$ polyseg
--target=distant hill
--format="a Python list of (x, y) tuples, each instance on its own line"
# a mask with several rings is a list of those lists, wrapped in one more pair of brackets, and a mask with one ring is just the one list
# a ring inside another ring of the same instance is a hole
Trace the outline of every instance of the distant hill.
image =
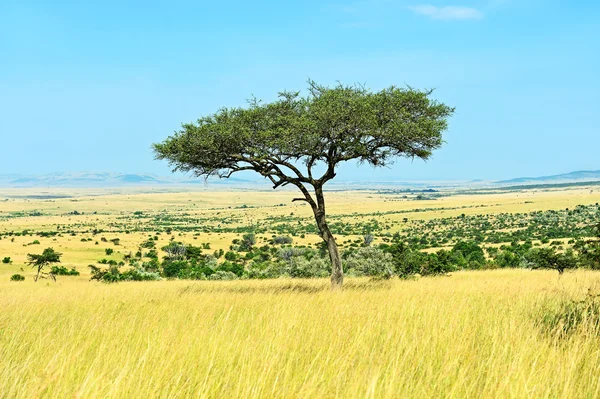
[[(20, 188), (41, 187), (110, 187), (133, 186), (174, 185), (183, 185), (204, 183), (204, 179), (193, 179), (182, 177), (170, 176), (166, 177), (147, 174), (100, 173), (87, 172), (83, 173), (56, 173), (41, 175), (0, 175), (0, 187), (16, 187)], [(233, 185), (248, 182), (241, 179), (229, 179), (228, 181), (215, 179), (211, 184), (229, 184)]]
[(497, 181), (493, 184), (511, 184), (534, 183), (558, 183), (582, 181), (591, 181), (600, 180), (600, 170), (595, 171), (576, 171), (562, 174), (537, 177), (525, 177), (515, 178), (508, 180)]
[[(81, 172), (83, 173), (55, 173), (38, 175), (0, 174), (0, 187), (9, 188), (89, 188), (134, 187), (168, 187), (190, 187), (203, 185), (207, 182), (203, 179), (178, 175), (158, 176), (150, 174), (142, 173)], [(522, 177), (499, 181), (493, 181), (479, 179), (468, 181), (433, 180), (425, 181), (363, 180), (332, 180), (328, 186), (329, 190), (398, 188), (411, 189), (469, 188), (499, 187), (592, 182), (600, 182), (600, 170), (596, 171), (578, 171), (562, 174), (537, 177)], [(237, 178), (222, 179), (214, 178), (209, 179), (208, 186), (224, 188), (228, 187), (235, 188), (267, 189), (272, 187), (266, 179), (257, 178), (248, 180)]]

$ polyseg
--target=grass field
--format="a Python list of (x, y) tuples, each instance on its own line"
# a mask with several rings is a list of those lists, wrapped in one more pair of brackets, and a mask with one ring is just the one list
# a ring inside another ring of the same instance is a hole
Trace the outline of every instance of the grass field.
[[(376, 282), (360, 278), (347, 278), (343, 292), (330, 292), (328, 280), (277, 279), (273, 280), (124, 282), (112, 285), (89, 281), (87, 265), (101, 258), (120, 260), (150, 235), (158, 235), (158, 249), (172, 238), (194, 245), (210, 244), (211, 250), (228, 248), (237, 232), (202, 232), (204, 227), (263, 225), (294, 216), (294, 224), (308, 223), (311, 215), (306, 207), (290, 203), (293, 192), (213, 192), (150, 193), (94, 190), (58, 190), (42, 193), (24, 190), (0, 191), (0, 232), (60, 231), (59, 236), (4, 235), (0, 241), (0, 258), (9, 255), (14, 262), (0, 266), (0, 398), (210, 397), (305, 397), (326, 398), (403, 397), (592, 398), (600, 396), (600, 343), (597, 332), (583, 327), (565, 337), (543, 330), (539, 322), (564, 300), (578, 300), (600, 290), (600, 273), (580, 270), (559, 275), (554, 271), (498, 270), (454, 272), (450, 276)], [(414, 221), (456, 217), (462, 214), (496, 214), (569, 209), (600, 202), (600, 191), (580, 189), (536, 190), (480, 195), (455, 195), (424, 201), (371, 191), (327, 193), (331, 216), (350, 223), (377, 222), (389, 233), (405, 229)], [(62, 264), (76, 267), (83, 275), (33, 282), (33, 272), (25, 263), (27, 253), (38, 253), (50, 246), (63, 253)], [(294, 245), (316, 244), (316, 235), (294, 236)], [(13, 273), (22, 273), (27, 279), (19, 283), (8, 281)], [(99, 237), (122, 239), (120, 245), (100, 241)], [(163, 229), (171, 222), (180, 224), (167, 235)], [(105, 256), (105, 248), (115, 248), (115, 254)], [(356, 236), (339, 237), (341, 245)], [(93, 228), (104, 229), (100, 235), (89, 232)]]
[(64, 397), (340, 397), (456, 397), (535, 397), (592, 398), (600, 395), (600, 341), (583, 331), (561, 340), (542, 332), (536, 324), (543, 307), (565, 297), (577, 297), (600, 283), (600, 274), (580, 271), (559, 277), (555, 272), (510, 271), (460, 272), (448, 277), (375, 283), (360, 279), (349, 280), (343, 292), (330, 292), (326, 280), (287, 280), (220, 282), (171, 281), (110, 285), (64, 278), (55, 283), (0, 283), (0, 396), (9, 398)]

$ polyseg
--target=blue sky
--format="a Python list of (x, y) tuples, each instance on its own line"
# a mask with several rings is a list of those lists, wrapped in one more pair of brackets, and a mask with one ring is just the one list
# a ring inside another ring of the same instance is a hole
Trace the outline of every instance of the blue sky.
[(252, 94), (268, 102), (279, 90), (304, 88), (308, 77), (326, 84), (360, 82), (375, 90), (394, 84), (436, 89), (435, 98), (457, 108), (445, 137), (446, 143), (428, 163), (401, 161), (388, 170), (346, 165), (339, 175), (340, 179), (388, 180), (499, 179), (528, 175), (545, 175), (583, 169), (600, 169), (600, 5), (597, 1), (471, 0), (446, 2), (430, 0), (402, 1), (371, 0), (357, 1), (163, 1), (0, 1), (0, 174), (91, 171), (170, 173), (167, 164), (154, 161), (150, 145), (167, 137), (182, 124), (225, 106), (243, 105)]

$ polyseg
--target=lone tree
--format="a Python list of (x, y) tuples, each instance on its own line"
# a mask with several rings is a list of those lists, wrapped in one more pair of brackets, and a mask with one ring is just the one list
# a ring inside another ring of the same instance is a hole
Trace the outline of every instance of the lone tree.
[(52, 248), (46, 248), (42, 254), (28, 254), (27, 257), (28, 261), (26, 262), (34, 268), (37, 268), (37, 273), (33, 280), (36, 281), (40, 278), (52, 278), (55, 282), (56, 278), (52, 272), (47, 273), (43, 271), (43, 269), (53, 263), (60, 263), (60, 258), (62, 254), (57, 252)]
[(252, 98), (246, 108), (223, 108), (214, 114), (202, 117), (195, 123), (183, 124), (181, 129), (161, 143), (152, 145), (157, 159), (168, 161), (175, 171), (191, 172), (198, 177), (212, 177), (227, 178), (239, 171), (253, 171), (272, 181), (274, 189), (291, 184), (299, 189), (303, 196), (292, 200), (307, 202), (312, 209), (321, 237), (327, 246), (332, 266), (331, 282), (334, 289), (343, 285), (343, 267), (336, 242), (326, 220), (326, 209), (323, 189), (325, 184), (336, 176), (336, 167), (343, 162), (353, 160), (376, 167), (388, 166), (398, 157), (427, 159), (442, 143), (442, 133), (447, 127), (447, 120), (455, 110), (430, 98), (433, 90), (418, 90), (393, 86), (374, 93), (361, 85), (326, 87), (309, 80), (307, 96), (303, 96), (298, 92), (280, 92), (277, 101), (266, 104)]

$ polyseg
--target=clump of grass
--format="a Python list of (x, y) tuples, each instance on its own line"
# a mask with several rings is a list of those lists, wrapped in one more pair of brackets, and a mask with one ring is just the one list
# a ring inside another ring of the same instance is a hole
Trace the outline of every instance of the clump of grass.
[(20, 274), (13, 274), (10, 280), (13, 281), (24, 281), (25, 279), (25, 277)]
[(590, 288), (583, 299), (564, 298), (547, 305), (542, 309), (538, 324), (544, 332), (555, 336), (559, 338), (566, 338), (574, 334), (579, 333), (591, 336), (600, 336), (600, 294), (596, 293)]

